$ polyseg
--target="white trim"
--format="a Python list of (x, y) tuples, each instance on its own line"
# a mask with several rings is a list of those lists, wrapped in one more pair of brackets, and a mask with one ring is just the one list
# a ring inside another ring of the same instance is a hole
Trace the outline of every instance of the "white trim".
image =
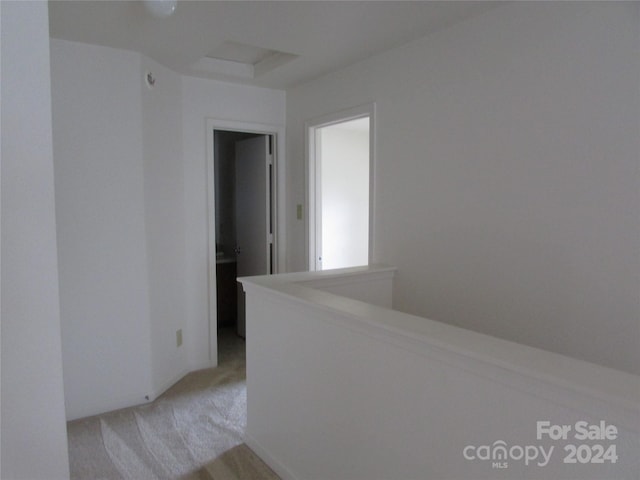
[(286, 184), (285, 171), (285, 126), (277, 124), (266, 124), (210, 118), (206, 118), (206, 143), (207, 214), (207, 255), (208, 281), (207, 292), (209, 336), (209, 356), (210, 366), (217, 366), (217, 340), (216, 253), (215, 216), (214, 144), (214, 131), (219, 130), (254, 133), (272, 135), (274, 139), (273, 149), (274, 187), (274, 233), (275, 247), (274, 252), (274, 273), (285, 271), (286, 229), (285, 188)]
[(160, 387), (153, 389), (149, 397), (148, 402), (154, 402), (158, 397), (164, 393), (171, 387), (179, 381), (186, 375), (191, 371), (187, 368), (183, 368), (181, 372), (161, 384)]
[(140, 391), (133, 393), (129, 393), (125, 395), (119, 395), (112, 398), (106, 398), (102, 397), (96, 402), (89, 406), (84, 404), (81, 408), (74, 408), (74, 413), (69, 415), (67, 410), (66, 421), (72, 421), (105, 413), (129, 407), (147, 404), (155, 400), (156, 397), (154, 391)]
[(296, 284), (316, 289), (324, 289), (332, 287), (347, 285), (367, 284), (381, 280), (389, 280), (394, 278), (397, 270), (395, 267), (374, 266), (368, 266), (366, 271), (362, 270), (348, 269), (330, 270), (326, 270), (327, 272), (337, 272), (329, 276), (321, 276), (311, 279), (295, 281)]
[(375, 115), (376, 111), (376, 103), (372, 102), (311, 119), (305, 122), (305, 186), (307, 194), (307, 205), (305, 231), (305, 246), (309, 271), (317, 270), (317, 255), (318, 233), (316, 227), (317, 206), (315, 201), (317, 187), (317, 171), (316, 158), (317, 154), (316, 131), (320, 128), (361, 118), (370, 117), (369, 131), (369, 244), (368, 248), (369, 264), (375, 261), (374, 235), (376, 184), (377, 163), (376, 148), (376, 141), (377, 135)]

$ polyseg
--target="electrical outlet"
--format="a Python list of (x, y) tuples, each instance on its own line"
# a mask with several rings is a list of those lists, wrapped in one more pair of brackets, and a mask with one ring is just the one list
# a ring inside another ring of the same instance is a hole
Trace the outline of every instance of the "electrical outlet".
[(182, 345), (183, 341), (182, 333), (182, 329), (180, 329), (176, 331), (176, 343), (177, 347), (180, 347)]

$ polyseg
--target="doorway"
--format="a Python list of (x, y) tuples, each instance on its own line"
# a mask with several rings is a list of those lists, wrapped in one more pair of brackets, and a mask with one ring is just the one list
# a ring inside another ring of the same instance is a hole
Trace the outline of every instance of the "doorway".
[(373, 131), (373, 104), (319, 119), (307, 124), (309, 207), (308, 237), (310, 270), (323, 270), (356, 266), (369, 264), (371, 258), (373, 179)]
[(210, 275), (214, 280), (215, 295), (211, 295), (210, 284), (210, 309), (215, 309), (215, 326), (217, 353), (225, 348), (219, 344), (237, 336), (244, 338), (246, 334), (244, 312), (244, 293), (236, 277), (269, 274), (274, 273), (276, 264), (275, 231), (275, 134), (257, 132), (215, 129), (212, 136), (213, 168), (213, 207), (210, 229), (215, 239), (215, 265), (210, 265)]

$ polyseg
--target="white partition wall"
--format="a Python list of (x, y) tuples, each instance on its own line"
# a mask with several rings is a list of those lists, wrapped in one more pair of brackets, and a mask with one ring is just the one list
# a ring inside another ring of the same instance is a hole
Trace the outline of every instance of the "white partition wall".
[[(348, 292), (352, 298), (335, 295), (351, 289), (351, 284), (367, 283), (367, 276), (387, 275), (377, 286), (376, 297), (392, 285), (392, 270), (365, 269), (242, 279), (247, 295), (247, 394), (248, 408), (246, 442), (285, 479), (443, 479), (470, 480), (484, 479), (589, 480), (637, 478), (640, 423), (640, 379), (633, 375), (362, 302), (364, 290)], [(584, 430), (599, 437), (583, 439)]]
[(0, 6), (1, 28), (1, 155), (2, 159), (1, 210), (1, 351), (1, 420), (0, 479), (60, 480), (69, 478), (60, 332), (60, 312), (56, 236), (51, 114), (49, 39), (47, 2), (19, 2), (1, 1)]

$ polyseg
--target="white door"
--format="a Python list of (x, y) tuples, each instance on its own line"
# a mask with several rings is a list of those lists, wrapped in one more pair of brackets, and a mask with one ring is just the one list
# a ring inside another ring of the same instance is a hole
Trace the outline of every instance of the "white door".
[[(271, 272), (272, 242), (272, 224), (270, 211), (272, 158), (269, 147), (270, 139), (267, 134), (236, 142), (235, 176), (237, 264), (237, 276), (240, 277), (266, 274)], [(244, 293), (240, 284), (238, 284), (238, 334), (245, 338), (245, 310)]]

